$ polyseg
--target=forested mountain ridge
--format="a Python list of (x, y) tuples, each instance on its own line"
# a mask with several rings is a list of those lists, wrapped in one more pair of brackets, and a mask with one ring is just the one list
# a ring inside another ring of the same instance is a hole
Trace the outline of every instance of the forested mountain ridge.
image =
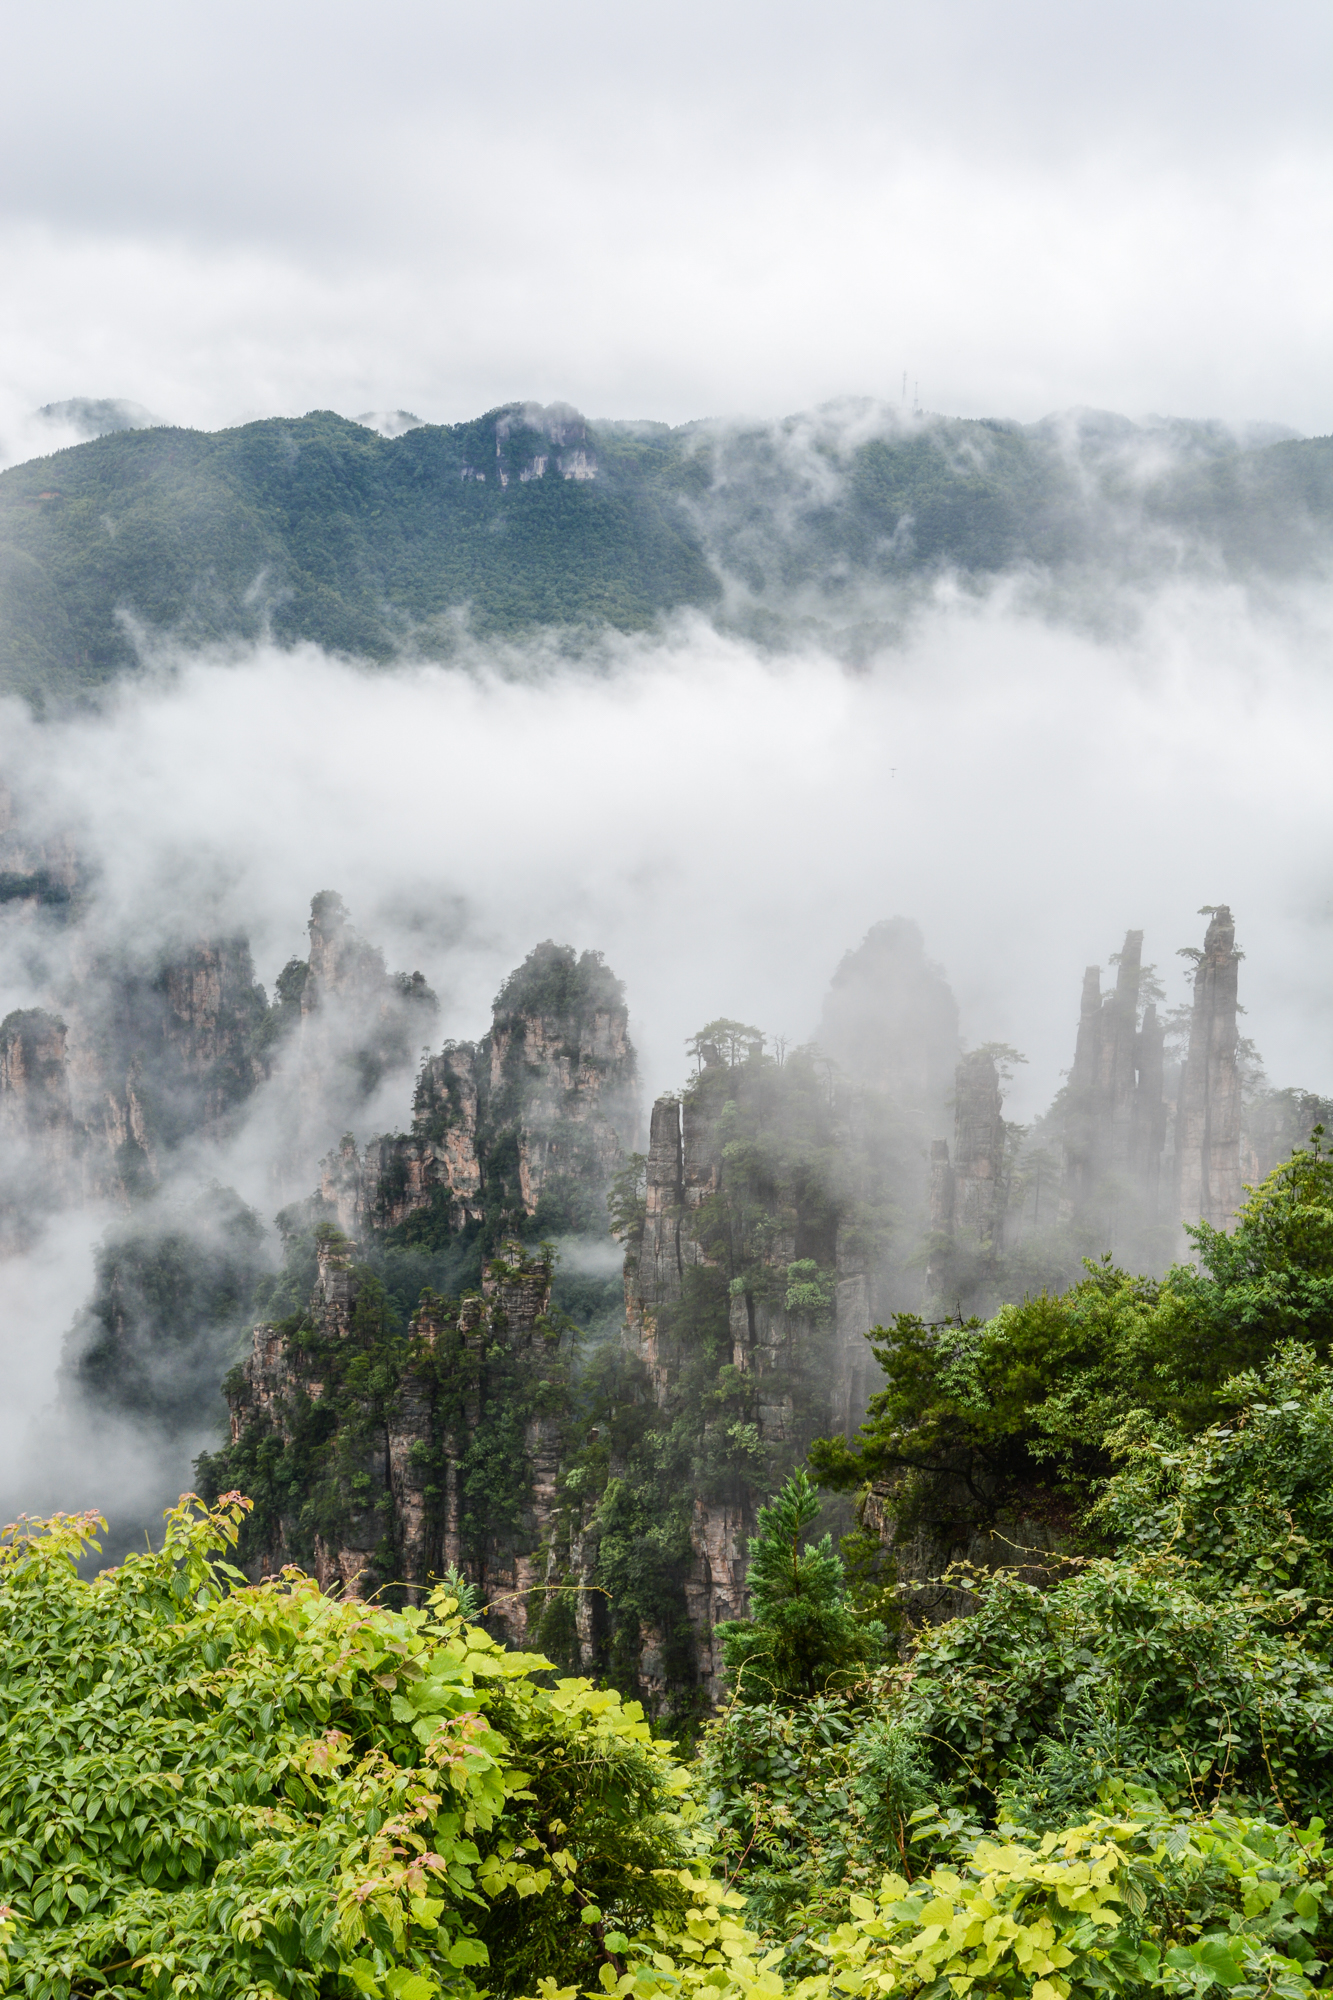
[(25, 694), (67, 696), (106, 682), (133, 664), (137, 652), (124, 619), (193, 644), (272, 633), (280, 644), (308, 640), (337, 652), (383, 662), (415, 647), (448, 644), (431, 623), (466, 605), (481, 632), (503, 632), (589, 621), (632, 630), (679, 603), (706, 603), (718, 589), (682, 518), (671, 517), (638, 467), (639, 447), (602, 445), (593, 473), (582, 419), (563, 425), (547, 412), (542, 430), (503, 410), (474, 424), (422, 428), (392, 441), (328, 411), (212, 434), (167, 428), (110, 434), (0, 476), (0, 685)]
[(814, 615), (843, 628), (884, 613), (852, 609), (869, 592), (954, 570), (980, 579), (1011, 567), (1145, 577), (1187, 570), (1287, 576), (1324, 570), (1333, 533), (1333, 440), (1239, 436), (1218, 425), (1129, 421), (1089, 411), (1032, 425), (918, 416), (851, 401), (777, 424), (593, 424), (566, 406), (508, 405), (462, 425), (421, 425), (393, 438), (324, 410), (211, 433), (164, 427), (114, 432), (0, 473), (0, 688), (38, 702), (74, 700), (135, 666), (140, 635), (192, 645), (269, 636), (373, 661), (446, 656), (463, 631), (510, 639), (542, 628), (640, 630), (684, 606), (705, 610), (776, 641)]

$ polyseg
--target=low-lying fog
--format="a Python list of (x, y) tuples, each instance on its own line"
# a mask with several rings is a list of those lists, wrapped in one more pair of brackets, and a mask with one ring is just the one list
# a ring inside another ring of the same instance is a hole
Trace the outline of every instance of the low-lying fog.
[[(1247, 1024), (1274, 1083), (1333, 1090), (1330, 965), (1329, 602), (1313, 592), (1259, 613), (1237, 589), (1166, 592), (1138, 606), (1121, 640), (1095, 639), (1027, 615), (1003, 588), (982, 601), (942, 592), (899, 649), (854, 675), (815, 649), (773, 660), (696, 622), (604, 650), (595, 665), (562, 663), (538, 648), (476, 658), (467, 668), (367, 671), (308, 650), (157, 660), (95, 713), (39, 724), (13, 703), (0, 710), (0, 765), (25, 825), (68, 830), (97, 874), (88, 926), (143, 947), (204, 932), (247, 930), (265, 984), (304, 943), (311, 894), (335, 888), (393, 969), (422, 970), (442, 1000), (436, 1038), (480, 1034), (500, 980), (542, 937), (600, 949), (626, 984), (646, 1099), (684, 1080), (686, 1037), (708, 1018), (728, 1013), (796, 1042), (811, 1035), (833, 967), (879, 917), (915, 916), (959, 997), (967, 1040), (1012, 1042), (1030, 1059), (1012, 1083), (1007, 1115), (1027, 1119), (1047, 1105), (1072, 1054), (1082, 971), (1140, 926), (1174, 1005), (1187, 997), (1189, 964), (1174, 954), (1201, 939), (1200, 905), (1228, 901), (1236, 913)], [(92, 1246), (105, 1217), (82, 1215), (0, 1268), (0, 1363), (6, 1384), (0, 1450), (11, 1458), (33, 1412), (50, 1398), (61, 1338), (90, 1283)], [(13, 905), (0, 925), (0, 1014), (42, 1001), (42, 976), (67, 945)], [(259, 1148), (238, 1143), (218, 1166), (267, 1213)], [(380, 1128), (406, 1121), (410, 1076), (373, 1108)]]

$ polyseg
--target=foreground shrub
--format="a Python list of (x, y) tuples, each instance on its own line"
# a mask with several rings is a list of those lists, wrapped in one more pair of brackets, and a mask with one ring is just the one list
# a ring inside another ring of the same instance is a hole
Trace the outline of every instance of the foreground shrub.
[(539, 1686), (540, 1656), (505, 1653), (440, 1591), (427, 1607), (394, 1612), (328, 1598), (299, 1573), (255, 1587), (217, 1558), (234, 1541), (247, 1504), (233, 1494), (210, 1513), (186, 1501), (169, 1515), (165, 1546), (86, 1582), (76, 1570), (98, 1522), (92, 1517), (19, 1522), (0, 1541), (0, 1894), (8, 1987), (35, 2000), (67, 2000), (71, 1991), (116, 1995), (363, 1994), (367, 2000), (428, 2000), (437, 1991), (511, 1990), (540, 1973), (587, 1981), (613, 1959), (604, 1932), (670, 1917), (688, 1898), (675, 1873), (691, 1851), (679, 1811), (688, 1780), (666, 1746), (654, 1744), (637, 1708), (577, 1680)]

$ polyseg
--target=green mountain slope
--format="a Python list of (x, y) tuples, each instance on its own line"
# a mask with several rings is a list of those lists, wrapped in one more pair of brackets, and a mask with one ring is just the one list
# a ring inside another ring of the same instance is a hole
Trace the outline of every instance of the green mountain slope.
[[(561, 474), (551, 438), (505, 412), (453, 428), (428, 426), (392, 440), (325, 411), (294, 421), (270, 420), (213, 435), (165, 428), (108, 435), (9, 471), (0, 478), (0, 686), (31, 696), (76, 694), (116, 676), (136, 659), (131, 622), (196, 643), (270, 631), (281, 642), (310, 640), (329, 649), (384, 662), (416, 642), (438, 651), (441, 618), (466, 605), (478, 630), (502, 635), (538, 626), (591, 622), (635, 630), (667, 608), (712, 601), (719, 589), (683, 514), (641, 470), (650, 449), (629, 441), (599, 444), (595, 478)], [(544, 459), (548, 476), (523, 476)]]
[(1289, 440), (1247, 449), (1220, 426), (1163, 422), (1145, 427), (1093, 412), (1033, 425), (900, 417), (873, 404), (848, 403), (774, 425), (590, 424), (566, 406), (509, 405), (460, 426), (423, 425), (392, 439), (326, 411), (208, 434), (164, 427), (115, 432), (0, 474), (0, 689), (40, 701), (76, 699), (135, 665), (137, 632), (196, 644), (269, 635), (375, 661), (448, 651), (465, 621), (481, 637), (513, 637), (540, 627), (641, 629), (679, 607), (722, 607), (733, 621), (760, 612), (778, 637), (791, 617), (841, 611), (861, 593), (952, 569), (979, 577), (1015, 566), (1138, 578), (1192, 569), (1287, 576), (1325, 570), (1333, 543), (1333, 439)]

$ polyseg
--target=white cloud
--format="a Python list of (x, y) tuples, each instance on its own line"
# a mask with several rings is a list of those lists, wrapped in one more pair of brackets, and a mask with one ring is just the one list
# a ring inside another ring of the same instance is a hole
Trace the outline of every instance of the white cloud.
[(797, 1038), (809, 1032), (836, 958), (881, 915), (914, 914), (958, 988), (970, 1037), (1013, 1040), (1034, 1058), (1022, 1086), (1035, 1105), (1049, 1097), (1069, 1059), (1081, 968), (1139, 925), (1159, 962), (1193, 939), (1200, 903), (1230, 900), (1250, 954), (1245, 975), (1253, 1033), (1282, 1078), (1327, 1088), (1327, 907), (1318, 869), (1329, 816), (1321, 779), (1332, 699), (1317, 666), (1329, 619), (1318, 597), (1258, 615), (1237, 589), (1167, 592), (1147, 604), (1135, 639), (1097, 643), (1022, 612), (1003, 588), (983, 603), (942, 594), (901, 650), (853, 676), (814, 649), (776, 664), (692, 621), (666, 641), (619, 641), (600, 667), (560, 668), (537, 650), (481, 659), (466, 670), (361, 671), (307, 651), (255, 650), (231, 664), (197, 658), (112, 696), (105, 714), (38, 726), (11, 707), (7, 733), (23, 792), (56, 821), (71, 820), (99, 869), (99, 922), (146, 945), (211, 920), (250, 930), (264, 978), (301, 947), (310, 894), (338, 888), (360, 926), (405, 970), (419, 964), (447, 1002), (442, 1033), (477, 1034), (502, 975), (542, 936), (600, 948), (625, 979), (652, 1089), (679, 1081), (683, 1037), (719, 1009)]
[(0, 238), (7, 274), (0, 338), (8, 416), (69, 394), (127, 394), (183, 422), (212, 426), (255, 413), (404, 407), (452, 421), (516, 396), (568, 397), (593, 414), (685, 418), (747, 409), (774, 415), (842, 392), (896, 394), (904, 369), (936, 410), (1032, 418), (1068, 403), (1285, 420), (1308, 432), (1326, 430), (1330, 295), (1322, 279), (1333, 161), (1317, 83), (1328, 16), (1310, 5), (1274, 6), (1257, 35), (1249, 8), (1024, 6), (751, 8), (625, 13), (598, 3), (559, 14), (523, 3), (470, 16), (402, 2), (383, 47), (358, 8), (236, 8), (214, 21), (145, 3), (132, 45), (118, 19), (86, 4), (74, 46), (54, 16), (15, 21), (0, 122)]
[[(815, 649), (777, 663), (692, 621), (666, 639), (614, 642), (595, 666), (562, 667), (536, 646), (450, 668), (363, 672), (309, 650), (174, 660), (110, 695), (104, 712), (38, 726), (14, 703), (0, 708), (2, 756), (22, 814), (72, 826), (95, 875), (90, 926), (141, 951), (200, 930), (247, 929), (264, 980), (302, 949), (311, 893), (335, 887), (392, 967), (423, 969), (443, 1001), (436, 1037), (478, 1035), (503, 976), (543, 937), (601, 950), (625, 982), (648, 1095), (684, 1081), (686, 1036), (721, 1012), (797, 1041), (811, 1033), (836, 962), (881, 916), (914, 915), (959, 995), (967, 1038), (1013, 1042), (1031, 1059), (1015, 1076), (1009, 1114), (1027, 1117), (1047, 1104), (1072, 1056), (1082, 970), (1139, 927), (1176, 1003), (1187, 994), (1187, 968), (1173, 953), (1202, 936), (1198, 905), (1229, 900), (1237, 916), (1247, 1021), (1276, 1081), (1333, 1091), (1326, 762), (1333, 704), (1322, 662), (1330, 639), (1328, 602), (1311, 596), (1260, 613), (1236, 589), (1170, 590), (1142, 604), (1134, 638), (1102, 643), (1043, 622), (1003, 586), (984, 602), (940, 593), (899, 649), (854, 675)], [(0, 1272), (9, 1402), (0, 1452), (52, 1395), (62, 1333), (89, 1288), (95, 1219), (75, 1218)], [(192, 1157), (191, 1174), (218, 1174), (268, 1213), (278, 1204), (270, 1170), (281, 1113), (279, 1084), (223, 1152)], [(165, 1477), (134, 1431), (77, 1444), (89, 1500), (111, 1497), (130, 1510)], [(35, 930), (10, 915), (0, 927), (0, 1012), (40, 1000)], [(400, 1076), (361, 1121), (358, 1137), (407, 1121), (411, 1079)]]

